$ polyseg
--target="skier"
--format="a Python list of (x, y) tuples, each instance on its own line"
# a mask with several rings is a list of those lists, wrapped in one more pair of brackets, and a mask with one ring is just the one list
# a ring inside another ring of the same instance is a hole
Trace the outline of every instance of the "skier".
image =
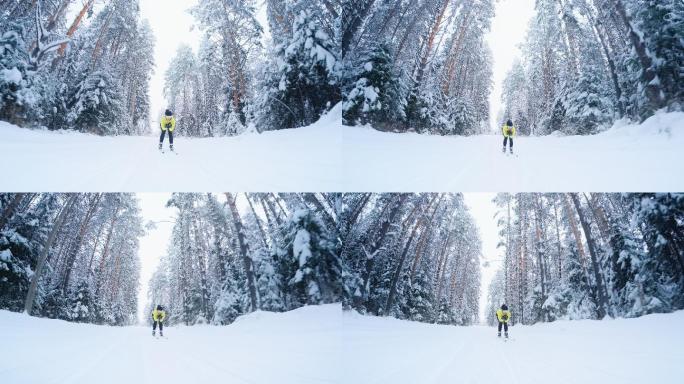
[(153, 336), (155, 336), (157, 324), (159, 326), (160, 334), (161, 337), (163, 337), (163, 322), (166, 316), (166, 314), (163, 308), (163, 306), (157, 304), (156, 309), (152, 310), (153, 328)]
[(516, 134), (516, 129), (513, 125), (513, 122), (509, 119), (502, 129), (502, 132), (504, 136), (503, 147), (503, 153), (507, 152), (506, 151), (506, 146), (508, 141), (510, 140), (510, 153), (513, 154), (513, 138)]
[(167, 131), (168, 131), (169, 135), (170, 150), (173, 151), (173, 131), (175, 130), (176, 120), (174, 116), (172, 110), (166, 109), (164, 116), (161, 117), (160, 121), (160, 125), (161, 133), (159, 145), (159, 150), (162, 150), (164, 138)]
[(507, 304), (502, 304), (501, 308), (497, 309), (496, 314), (498, 321), (498, 337), (501, 337), (501, 330), (503, 325), (506, 339), (508, 337), (508, 323), (511, 318), (511, 313), (508, 309)]

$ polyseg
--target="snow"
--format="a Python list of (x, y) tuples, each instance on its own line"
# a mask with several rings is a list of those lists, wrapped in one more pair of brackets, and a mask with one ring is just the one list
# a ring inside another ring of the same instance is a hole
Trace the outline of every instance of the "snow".
[(3, 384), (64, 383), (78, 384), (163, 383), (167, 384), (206, 383), (263, 384), (279, 383), (310, 384), (339, 383), (341, 343), (341, 305), (330, 305), (305, 307), (286, 313), (256, 312), (239, 318), (231, 326), (191, 326), (164, 327), (166, 339), (154, 339), (151, 335), (151, 327), (114, 327), (69, 323), (57, 320), (42, 319), (0, 310), (0, 368)]
[(296, 234), (293, 243), (293, 248), (294, 256), (298, 258), (299, 266), (301, 267), (305, 265), (307, 261), (312, 255), (310, 241), (311, 241), (310, 234), (304, 229), (299, 229)]
[(344, 383), (440, 384), (447, 383), (489, 384), (493, 383), (526, 384), (595, 384), (680, 383), (684, 374), (683, 351), (684, 335), (681, 325), (684, 321), (684, 310), (671, 314), (648, 315), (637, 319), (562, 321), (531, 326), (514, 326), (509, 328), (510, 340), (506, 342), (497, 338), (495, 328), (482, 326), (462, 327), (434, 325), (347, 313), (343, 315), (344, 355), (353, 358), (344, 365), (355, 368), (345, 370)]
[[(24, 129), (0, 121), (0, 152), (6, 160), (22, 166), (8, 166), (0, 179), (0, 191), (24, 191), (63, 192), (68, 191), (91, 192), (113, 191), (120, 192), (203, 192), (215, 190), (228, 190), (246, 192), (272, 191), (287, 192), (316, 191), (337, 191), (340, 185), (341, 153), (341, 103), (311, 126), (285, 130), (218, 138), (195, 138), (175, 137), (174, 145), (179, 155), (167, 152), (162, 155), (157, 149), (159, 138), (157, 130), (152, 137), (130, 136), (106, 137), (70, 132)], [(164, 146), (168, 150), (168, 138)]]
[(678, 112), (667, 113), (661, 112), (640, 125), (619, 122), (605, 132), (591, 136), (576, 136), (516, 137), (514, 141), (515, 157), (501, 154), (502, 138), (499, 134), (464, 137), (447, 137), (405, 133), (380, 132), (369, 127), (343, 127), (342, 150), (345, 163), (340, 191), (396, 192), (441, 191), (475, 192), (490, 191), (534, 192), (581, 191), (626, 192), (684, 190), (680, 164), (684, 163), (684, 113)]
[(2, 77), (6, 83), (12, 83), (18, 85), (21, 83), (22, 79), (22, 75), (20, 71), (15, 67), (14, 68), (8, 69), (3, 69), (0, 73), (0, 77)]
[(9, 262), (12, 258), (12, 254), (10, 250), (8, 249), (4, 249), (6, 250), (0, 251), (0, 261), (7, 262)]

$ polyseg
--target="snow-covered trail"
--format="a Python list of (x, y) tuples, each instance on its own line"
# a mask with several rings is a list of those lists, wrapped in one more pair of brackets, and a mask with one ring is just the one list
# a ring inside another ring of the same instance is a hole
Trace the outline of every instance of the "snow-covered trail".
[(165, 141), (166, 154), (158, 151), (158, 136), (138, 137), (102, 137), (72, 132), (57, 132), (22, 129), (0, 121), (0, 152), (4, 161), (3, 174), (0, 180), (0, 191), (83, 192), (192, 192), (223, 191), (257, 192), (266, 191), (292, 192), (313, 191), (335, 191), (340, 187), (341, 151), (341, 107), (336, 107), (315, 124), (301, 128), (230, 137), (197, 139), (176, 137), (174, 143), (178, 155), (168, 152), (168, 137)]
[(615, 192), (672, 191), (684, 190), (681, 166), (684, 162), (684, 113), (658, 114), (640, 126), (624, 126), (619, 124), (604, 133), (592, 136), (549, 137), (516, 137), (514, 144), (515, 158), (501, 153), (502, 137), (495, 135), (467, 137), (447, 137), (379, 132), (367, 127), (344, 127), (343, 141), (344, 167), (343, 185), (345, 191), (400, 192), (437, 191), (480, 192), (488, 191), (533, 192), (588, 191)]
[(514, 326), (509, 329), (512, 340), (506, 341), (496, 338), (496, 328), (482, 326), (462, 327), (433, 325), (345, 313), (343, 317), (346, 356), (354, 355), (354, 360), (346, 363), (356, 369), (347, 371), (344, 382), (375, 384), (440, 384), (444, 383), (477, 384), (505, 383), (514, 384), (600, 384), (681, 383), (684, 376), (684, 328), (684, 310), (673, 314), (651, 315), (636, 319), (566, 321), (530, 326)]
[(339, 383), (341, 343), (341, 309), (340, 304), (308, 307), (282, 314), (258, 312), (243, 317), (230, 326), (218, 327), (214, 326), (170, 327), (165, 330), (166, 339), (154, 339), (149, 327), (110, 327), (68, 323), (61, 321), (35, 318), (0, 310), (0, 380), (6, 384), (129, 383), (204, 383), (263, 384), (279, 383), (306, 384), (326, 384)]

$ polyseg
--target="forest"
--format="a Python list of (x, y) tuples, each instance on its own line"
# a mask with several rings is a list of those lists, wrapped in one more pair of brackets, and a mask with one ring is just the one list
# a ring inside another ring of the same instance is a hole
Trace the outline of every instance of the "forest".
[[(164, 202), (176, 211), (168, 252), (150, 281), (147, 306), (164, 304), (169, 314), (168, 324), (230, 324), (237, 316), (257, 310), (285, 311), (308, 305), (338, 302), (342, 301), (340, 246), (335, 219), (333, 195), (297, 194), (178, 194)], [(23, 311), (36, 316), (99, 324), (126, 325), (137, 323), (138, 297), (140, 266), (139, 241), (155, 223), (143, 223), (138, 202), (134, 195), (105, 193), (85, 194), (17, 194), (0, 194), (0, 309)]]
[(636, 317), (651, 313), (667, 313), (684, 307), (684, 193), (606, 194), (602, 193), (520, 194), (499, 193), (495, 199), (499, 255), (483, 255), (479, 229), (461, 193), (351, 193), (335, 194), (301, 193), (176, 193), (161, 203), (174, 211), (171, 237), (158, 267), (151, 278), (146, 298), (138, 297), (140, 271), (139, 241), (155, 224), (143, 220), (137, 197), (132, 194), (91, 193), (71, 194), (43, 193), (0, 193), (0, 309), (26, 312), (37, 316), (100, 324), (123, 325), (136, 323), (138, 300), (144, 300), (148, 309), (159, 303), (167, 307), (170, 324), (230, 324), (240, 315), (259, 310), (282, 312), (309, 305), (343, 302), (343, 307), (364, 314), (440, 324), (465, 325), (479, 323), (482, 269), (501, 265), (490, 285), (485, 321), (493, 322), (494, 309), (503, 303), (510, 305), (515, 323), (529, 324), (565, 319), (601, 319), (607, 317)]
[(501, 193), (494, 199), (498, 209), (497, 218), (503, 267), (497, 273), (490, 286), (486, 319), (490, 324), (494, 323), (493, 312), (503, 303), (508, 303), (516, 323), (529, 324), (565, 319), (601, 319), (607, 317), (636, 317), (651, 313), (666, 313), (684, 308), (684, 194), (676, 193), (594, 194), (573, 193), (565, 194), (513, 194)]
[(479, 315), (481, 245), (477, 228), (465, 205), (462, 194), (441, 193), (409, 194), (351, 194), (343, 196), (344, 208), (339, 220), (340, 234), (343, 240), (341, 253), (345, 264), (343, 282), (345, 293), (344, 307), (366, 314), (388, 316), (409, 320), (443, 324), (468, 325), (477, 323)]
[(147, 22), (141, 19), (137, 0), (113, 0), (102, 3), (95, 0), (79, 2), (76, 14), (70, 19), (67, 12), (73, 0), (48, 1), (2, 0), (0, 4), (0, 119), (16, 125), (30, 127), (43, 126), (52, 129), (67, 129), (104, 135), (137, 135), (148, 131), (150, 122), (150, 97), (148, 87), (154, 64), (153, 54), (155, 38)]
[(521, 26), (512, 21), (513, 28), (528, 28), (521, 59), (511, 59), (511, 69), (503, 84), (503, 109), (498, 116), (489, 116), (489, 97), (492, 85), (492, 57), (483, 35), (488, 31), (494, 14), (495, 1), (433, 0), (407, 1), (350, 0), (342, 22), (344, 121), (346, 125), (371, 124), (375, 129), (402, 132), (410, 130), (441, 135), (466, 135), (480, 133), (492, 118), (500, 122), (512, 119), (523, 135), (547, 135), (553, 133), (586, 135), (599, 132), (621, 118), (642, 122), (659, 110), (678, 111), (682, 108), (684, 83), (681, 70), (684, 59), (684, 4), (678, 0), (539, 0), (535, 2), (535, 15), (528, 26)]
[(89, 193), (67, 194), (41, 193), (2, 193), (0, 197), (0, 309), (25, 312), (32, 315), (81, 322), (115, 325), (128, 325), (136, 322), (140, 263), (138, 254), (139, 240), (144, 233), (142, 218), (136, 199), (130, 194)]
[(244, 194), (176, 194), (167, 201), (177, 212), (168, 251), (151, 279), (148, 295), (148, 308), (161, 303), (167, 310), (170, 324), (230, 324), (239, 316), (259, 309), (278, 312), (291, 310), (303, 306), (338, 302), (342, 301), (342, 264), (339, 254), (340, 240), (335, 219), (335, 195), (321, 194), (248, 193)]
[(376, 129), (397, 132), (413, 131), (445, 135), (468, 135), (481, 133), (489, 124), (489, 98), (492, 86), (492, 54), (484, 38), (494, 16), (494, 1), (430, 0), (413, 1), (405, 0), (382, 1), (370, 0), (348, 0), (342, 17), (343, 95), (343, 120), (346, 125), (370, 124)]
[(165, 76), (165, 93), (183, 128), (179, 134), (198, 137), (241, 134), (251, 122), (259, 133), (268, 130), (306, 126), (314, 122), (340, 100), (339, 81), (339, 44), (335, 27), (340, 12), (336, 1), (278, 0), (265, 0), (270, 38), (263, 44), (264, 28), (255, 17), (257, 1), (202, 0), (190, 10), (203, 33), (199, 51), (195, 54), (189, 46), (180, 46)]
[[(339, 44), (335, 27), (340, 12), (338, 3), (333, 1), (277, 0), (258, 3), (266, 8), (271, 39), (262, 39), (264, 28), (255, 18), (257, 1), (201, 0), (190, 11), (203, 35), (198, 53), (186, 46), (180, 46), (165, 76), (165, 96), (180, 122), (176, 134), (196, 137), (233, 135), (243, 132), (252, 123), (257, 132), (310, 125), (339, 101)], [(22, 127), (46, 127), (52, 130), (66, 129), (102, 135), (140, 135), (148, 132), (159, 111), (150, 111), (149, 83), (155, 65), (154, 50), (155, 40), (163, 37), (154, 35), (147, 21), (142, 19), (138, 0), (89, 0), (81, 2), (70, 0), (1, 0), (0, 5), (0, 119)]]
[(536, 2), (537, 16), (532, 20), (523, 48), (523, 60), (514, 63), (504, 83), (503, 101), (505, 106), (504, 117), (513, 119), (522, 134), (545, 135), (557, 131), (567, 134), (580, 135), (597, 133), (619, 119), (625, 118), (635, 121), (643, 121), (661, 109), (672, 111), (681, 110), (684, 99), (682, 68), (684, 61), (684, 3), (678, 0), (643, 1), (639, 0), (545, 0)]

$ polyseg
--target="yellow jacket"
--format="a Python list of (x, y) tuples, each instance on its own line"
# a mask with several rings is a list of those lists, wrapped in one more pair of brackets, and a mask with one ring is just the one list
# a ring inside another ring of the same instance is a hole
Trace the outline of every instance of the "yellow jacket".
[(500, 308), (498, 308), (496, 314), (497, 318), (499, 322), (507, 323), (510, 321), (511, 317), (511, 313), (509, 310), (505, 310), (505, 311)]
[[(160, 120), (160, 127), (162, 131), (164, 131), (168, 129), (171, 133), (175, 130), (176, 120), (174, 116), (162, 116)], [(165, 127), (169, 124), (171, 124), (170, 128)]]
[(502, 128), (502, 132), (505, 137), (514, 137), (516, 134), (516, 129), (514, 126), (510, 126), (504, 125)]
[(154, 309), (152, 312), (152, 317), (154, 321), (156, 321), (163, 322), (165, 318), (166, 314), (164, 310), (158, 311), (160, 310)]

